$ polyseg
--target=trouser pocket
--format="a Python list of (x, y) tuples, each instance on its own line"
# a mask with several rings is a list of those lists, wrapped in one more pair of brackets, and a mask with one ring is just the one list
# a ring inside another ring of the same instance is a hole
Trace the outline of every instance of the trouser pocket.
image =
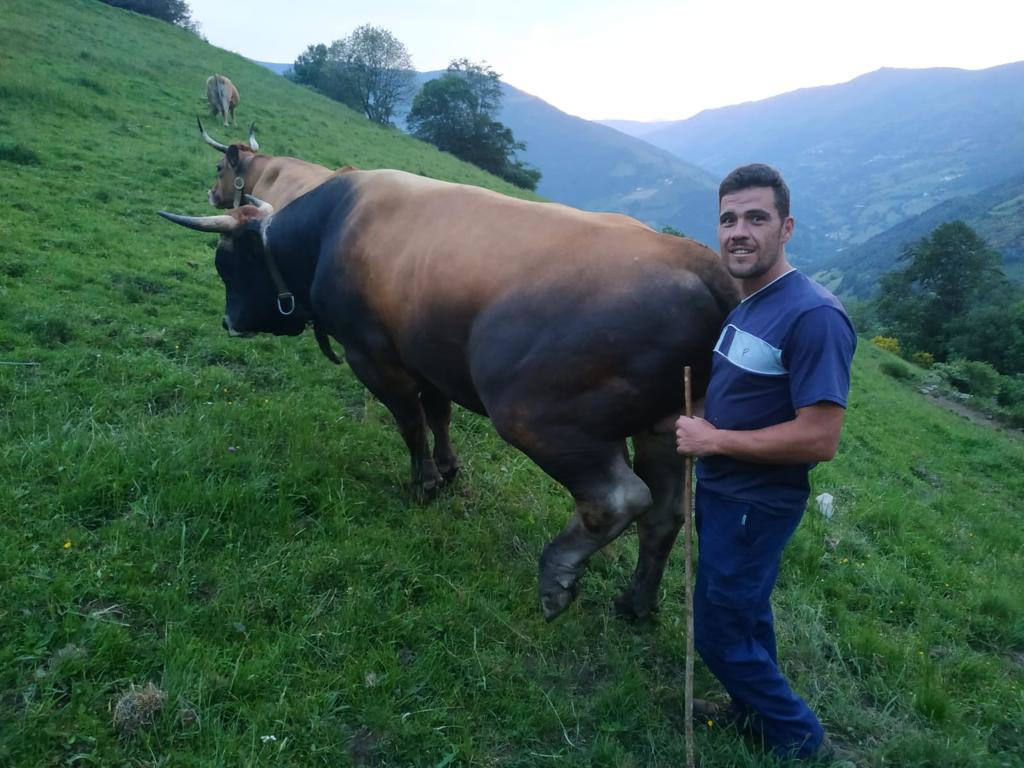
[(800, 521), (802, 510), (792, 514), (780, 515), (750, 503), (702, 492), (698, 488), (696, 514), (699, 547), (698, 570), (703, 570), (702, 579), (706, 582), (708, 600), (719, 605), (739, 609), (759, 608), (767, 603), (776, 580), (782, 551)]

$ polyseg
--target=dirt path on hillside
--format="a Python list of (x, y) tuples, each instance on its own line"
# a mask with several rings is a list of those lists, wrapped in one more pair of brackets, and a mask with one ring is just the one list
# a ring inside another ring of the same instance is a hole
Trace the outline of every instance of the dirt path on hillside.
[(985, 426), (1005, 432), (1019, 438), (1024, 437), (1024, 432), (1015, 429), (1003, 423), (999, 419), (979, 411), (960, 401), (949, 397), (927, 393), (923, 393), (927, 399), (938, 406), (955, 413), (967, 419), (974, 424)]

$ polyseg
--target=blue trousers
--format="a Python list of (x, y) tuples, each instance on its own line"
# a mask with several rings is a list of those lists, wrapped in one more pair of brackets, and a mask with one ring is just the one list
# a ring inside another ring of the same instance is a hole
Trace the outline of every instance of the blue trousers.
[(824, 733), (821, 724), (802, 699), (795, 694), (778, 668), (773, 616), (769, 599), (777, 578), (782, 551), (802, 518), (803, 507), (786, 513), (714, 494), (698, 486), (695, 503), (699, 551), (694, 598), (694, 644), (707, 666), (723, 685), (740, 713), (751, 716), (750, 723), (760, 730), (775, 754), (797, 758), (809, 755), (820, 745)]

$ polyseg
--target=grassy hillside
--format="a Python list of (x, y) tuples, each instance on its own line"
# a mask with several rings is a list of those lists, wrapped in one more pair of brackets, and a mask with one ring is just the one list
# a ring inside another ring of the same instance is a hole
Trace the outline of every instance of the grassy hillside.
[[(224, 292), (211, 264), (213, 240), (157, 219), (157, 207), (200, 211), (217, 156), (192, 135), (206, 74), (224, 70), (240, 84), (240, 122), (257, 119), (267, 148), (330, 164), (385, 165), (501, 185), (394, 132), (384, 131), (256, 66), (165, 25), (85, 0), (6, 0), (0, 32), (0, 177), (4, 182), (0, 289), (0, 766), (676, 766), (683, 762), (684, 619), (680, 557), (669, 564), (658, 621), (634, 627), (614, 619), (609, 606), (636, 558), (632, 534), (595, 556), (577, 603), (555, 624), (544, 623), (536, 603), (536, 561), (542, 546), (565, 523), (570, 500), (531, 463), (497, 439), (487, 421), (458, 410), (452, 430), (466, 467), (457, 487), (431, 505), (416, 505), (405, 491), (408, 458), (389, 416), (346, 371), (326, 363), (312, 338), (230, 340), (219, 327)], [(1019, 435), (970, 425), (880, 373), (887, 355), (863, 342), (857, 356), (848, 421), (837, 460), (814, 471), (814, 490), (837, 497), (832, 521), (810, 511), (786, 555), (776, 601), (783, 666), (833, 732), (852, 743), (862, 766), (989, 768), (1016, 765), (1024, 748), (1024, 608), (1018, 575), (1024, 548), (1024, 446)], [(706, 766), (777, 766), (735, 733), (699, 729), (697, 753)], [(718, 690), (698, 661), (697, 693)]]

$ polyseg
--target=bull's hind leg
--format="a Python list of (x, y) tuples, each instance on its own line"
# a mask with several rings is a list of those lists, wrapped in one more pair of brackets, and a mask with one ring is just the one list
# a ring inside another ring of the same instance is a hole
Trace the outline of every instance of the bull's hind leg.
[(573, 428), (560, 428), (551, 424), (531, 425), (515, 419), (513, 413), (494, 408), (490, 410), (494, 424), (502, 436), (525, 453), (552, 477), (567, 488), (576, 502), (574, 514), (564, 529), (543, 550), (539, 565), (539, 593), (543, 614), (549, 621), (562, 613), (578, 594), (578, 583), (589, 557), (620, 534), (651, 503), (651, 494), (644, 482), (633, 472), (626, 460), (621, 441), (598, 440)]
[[(577, 595), (579, 579), (590, 556), (619, 535), (636, 517), (644, 512), (651, 502), (651, 494), (644, 482), (629, 468), (618, 444), (613, 444), (600, 456), (568, 473), (565, 479), (549, 470), (551, 475), (565, 484), (576, 500), (576, 508), (572, 517), (561, 533), (544, 548), (540, 559), (539, 588), (542, 611), (546, 619), (551, 620), (564, 611)], [(537, 462), (547, 470), (542, 461)]]
[(656, 609), (658, 592), (667, 560), (682, 524), (682, 498), (683, 460), (675, 451), (674, 435), (645, 433), (633, 437), (635, 453), (634, 470), (652, 491), (653, 503), (645, 514), (637, 519), (639, 549), (637, 565), (629, 586), (616, 600), (616, 609), (620, 614), (633, 618), (645, 618)]
[(352, 344), (346, 347), (346, 359), (354, 373), (363, 383), (392, 413), (410, 454), (412, 489), (418, 495), (428, 498), (435, 495), (441, 483), (441, 477), (428, 448), (425, 418), (419, 395), (419, 385), (401, 366), (379, 356), (373, 358)]
[(451, 442), (449, 429), (452, 406), (451, 400), (445, 396), (434, 386), (424, 383), (421, 388), (420, 398), (425, 417), (434, 439), (433, 458), (437, 469), (445, 481), (451, 481), (457, 474), (460, 464)]

